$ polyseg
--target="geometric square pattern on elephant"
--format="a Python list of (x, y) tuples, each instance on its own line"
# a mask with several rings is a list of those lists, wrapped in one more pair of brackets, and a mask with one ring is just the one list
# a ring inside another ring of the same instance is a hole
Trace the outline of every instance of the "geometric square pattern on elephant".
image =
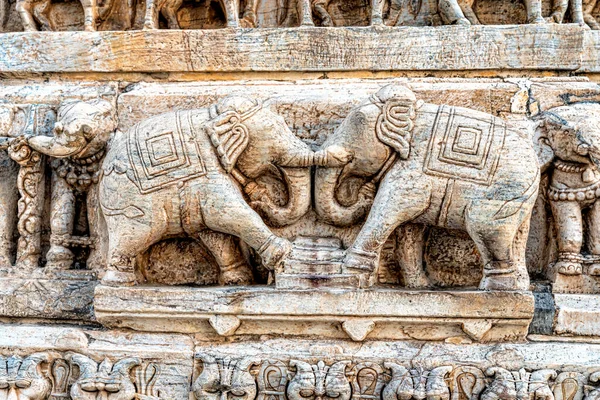
[[(149, 193), (179, 182), (207, 174), (196, 145), (196, 135), (193, 129), (190, 112), (178, 112), (151, 118), (136, 125), (129, 136), (127, 145), (129, 157), (134, 172), (136, 184), (142, 193)], [(172, 127), (165, 131), (165, 126)]]
[(424, 173), (483, 184), (490, 185), (499, 161), (500, 153), (504, 143), (506, 128), (505, 122), (488, 114), (456, 107), (440, 106), (436, 116), (424, 165)]

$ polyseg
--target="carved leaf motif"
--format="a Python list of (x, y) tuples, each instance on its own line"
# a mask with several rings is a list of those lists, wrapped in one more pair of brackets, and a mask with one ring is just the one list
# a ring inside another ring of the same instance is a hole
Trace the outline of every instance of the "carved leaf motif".
[(379, 365), (374, 363), (367, 362), (359, 364), (353, 367), (352, 374), (356, 377), (352, 382), (352, 399), (380, 399), (384, 383), (383, 377), (384, 373), (383, 368)]
[(276, 361), (264, 360), (261, 366), (257, 380), (258, 388), (258, 395), (257, 400), (285, 400), (285, 390), (288, 380), (287, 375), (288, 371), (286, 366), (280, 361)]

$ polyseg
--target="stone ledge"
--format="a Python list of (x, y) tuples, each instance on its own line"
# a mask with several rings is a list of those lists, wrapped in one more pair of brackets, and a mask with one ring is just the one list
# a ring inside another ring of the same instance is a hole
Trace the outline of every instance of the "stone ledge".
[(163, 332), (198, 333), (207, 337), (242, 335), (285, 335), (345, 338), (349, 336), (355, 340), (374, 339), (464, 340), (489, 342), (511, 340), (524, 340), (534, 309), (534, 299), (530, 292), (510, 292), (494, 293), (471, 291), (422, 292), (379, 288), (359, 291), (341, 290), (277, 290), (271, 287), (235, 288), (136, 287), (130, 288), (116, 288), (99, 285), (96, 289), (94, 306), (97, 320), (105, 326)]
[(554, 70), (588, 72), (600, 72), (600, 32), (588, 30), (575, 25), (548, 25), (533, 25), (412, 27), (386, 27), (265, 29), (171, 30), (113, 32), (60, 32), (8, 33), (0, 35), (0, 72), (29, 73), (58, 72), (218, 72), (253, 71), (275, 72), (280, 71), (366, 71), (409, 70), (418, 71), (441, 70)]

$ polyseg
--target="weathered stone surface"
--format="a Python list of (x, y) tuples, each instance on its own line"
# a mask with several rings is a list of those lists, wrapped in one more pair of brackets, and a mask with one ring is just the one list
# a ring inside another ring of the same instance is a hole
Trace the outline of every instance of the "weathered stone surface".
[(598, 72), (598, 32), (571, 25), (524, 25), (520, 26), (459, 26), (420, 28), (316, 28), (244, 30), (103, 32), (96, 33), (78, 32), (52, 33), (52, 41), (45, 41), (46, 33), (7, 33), (0, 37), (0, 72), (141, 72), (262, 71), (305, 71), (472, 70), (546, 70)]

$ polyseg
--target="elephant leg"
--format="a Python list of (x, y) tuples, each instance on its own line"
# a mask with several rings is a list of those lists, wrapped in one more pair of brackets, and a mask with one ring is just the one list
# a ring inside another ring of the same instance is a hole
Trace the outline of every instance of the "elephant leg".
[(312, 0), (297, 0), (298, 13), (301, 26), (315, 26), (312, 15)]
[(73, 261), (73, 254), (71, 250), (66, 247), (66, 240), (72, 235), (75, 212), (75, 197), (72, 189), (64, 179), (60, 177), (53, 170), (52, 177), (52, 186), (50, 220), (51, 229), (50, 248), (46, 256), (47, 260), (46, 268), (50, 270), (65, 270), (71, 268)]
[(464, 15), (469, 22), (473, 25), (481, 25), (481, 23), (478, 18), (473, 9), (474, 4), (469, 0), (462, 0), (464, 1), (459, 1), (458, 3)]
[(166, 18), (169, 29), (180, 29), (179, 22), (177, 16), (179, 10), (182, 4), (182, 0), (171, 1), (167, 2), (161, 10), (162, 14)]
[(457, 0), (439, 0), (438, 6), (439, 12), (445, 24), (467, 25), (471, 25), (471, 23), (465, 16), (462, 9), (458, 4)]
[(98, 8), (96, 0), (80, 0), (83, 7), (84, 13), (84, 31), (96, 31), (96, 22), (98, 18)]
[(146, 9), (144, 21), (144, 29), (158, 29), (159, 25), (159, 11), (160, 7), (155, 3), (160, 0), (146, 0)]
[(414, 219), (421, 214), (430, 206), (431, 186), (428, 180), (419, 172), (397, 171), (390, 171), (382, 182), (374, 200), (373, 205), (366, 221), (353, 244), (347, 251), (344, 263), (345, 267), (351, 270), (370, 272), (376, 272), (379, 253), (385, 242), (397, 227)]
[(372, 0), (371, 3), (372, 10), (371, 19), (371, 25), (373, 26), (380, 25), (384, 25), (383, 15), (383, 11), (385, 3), (385, 0)]
[(466, 229), (472, 239), (475, 243), (481, 255), (484, 264), (483, 277), (478, 288), (482, 290), (529, 290), (529, 281), (516, 272), (521, 271), (513, 247), (518, 231), (521, 227), (520, 213), (503, 219), (495, 220), (494, 216), (497, 211), (496, 207), (490, 207), (490, 203), (472, 203), (467, 212), (465, 218)]
[(582, 273), (582, 262), (581, 251), (583, 243), (583, 225), (581, 207), (576, 201), (550, 201), (553, 216), (555, 221), (555, 225), (557, 232), (557, 237), (559, 256), (555, 266), (556, 271), (561, 274), (570, 275), (578, 275)]
[(432, 285), (423, 268), (424, 264), (423, 262), (425, 235), (426, 229), (425, 225), (419, 224), (406, 224), (401, 226), (397, 230), (397, 240), (395, 254), (400, 267), (400, 272), (407, 288), (426, 288)]
[(247, 0), (244, 8), (243, 17), (240, 23), (242, 27), (249, 28), (256, 28), (258, 23), (257, 18), (257, 14), (258, 0)]
[(22, 0), (17, 2), (16, 7), (17, 11), (21, 17), (23, 27), (25, 32), (32, 31), (38, 31), (37, 25), (34, 19), (33, 14), (33, 10), (34, 4), (32, 1)]
[(526, 8), (527, 14), (527, 23), (532, 24), (540, 24), (545, 22), (542, 16), (542, 9), (541, 0), (524, 0)]
[(593, 13), (594, 9), (596, 5), (596, 0), (582, 0), (584, 22), (593, 30), (600, 30), (600, 23), (594, 18)]
[[(120, 215), (106, 218), (107, 230), (109, 234), (107, 252), (107, 270), (102, 280), (103, 284), (115, 286), (123, 286), (132, 285), (136, 283), (135, 264), (136, 257), (163, 238), (167, 229), (168, 215), (154, 215), (153, 220), (157, 221), (157, 224), (148, 224)], [(162, 225), (158, 225), (159, 220)]]
[(583, 0), (570, 0), (571, 10), (571, 14), (572, 22), (580, 25), (585, 26), (585, 22), (583, 12)]
[(589, 267), (588, 270), (589, 275), (596, 276), (600, 276), (600, 201), (597, 200), (589, 209), (587, 217), (587, 247), (594, 261)]
[(204, 230), (197, 233), (202, 242), (209, 250), (214, 257), (220, 269), (219, 285), (248, 285), (253, 283), (253, 275), (252, 270), (233, 236), (209, 230)]
[(221, 3), (226, 16), (227, 23), (227, 27), (234, 28), (239, 28), (239, 0), (221, 0)]
[(264, 267), (272, 270), (278, 267), (291, 251), (292, 245), (288, 240), (276, 236), (266, 225), (261, 218), (246, 202), (237, 186), (232, 183), (229, 177), (214, 177), (210, 185), (198, 185), (190, 189), (196, 193), (202, 201), (202, 214), (205, 226), (212, 230), (236, 236), (240, 238), (260, 254)]
[(321, 21), (321, 25), (327, 27), (333, 27), (334, 25), (331, 16), (327, 10), (328, 0), (317, 0), (313, 2), (314, 11)]

